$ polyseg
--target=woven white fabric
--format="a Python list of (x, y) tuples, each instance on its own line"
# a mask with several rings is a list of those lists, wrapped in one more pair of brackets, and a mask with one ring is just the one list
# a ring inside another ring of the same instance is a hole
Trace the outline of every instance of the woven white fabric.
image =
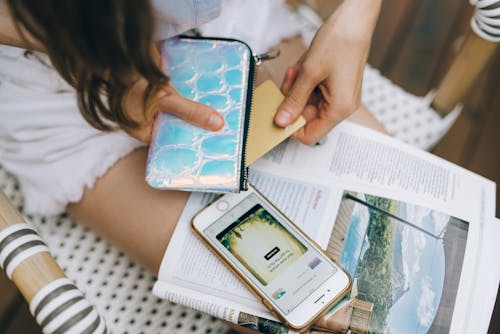
[(432, 92), (425, 97), (420, 97), (410, 94), (384, 77), (376, 70), (367, 65), (364, 75), (362, 90), (362, 101), (374, 115), (384, 126), (391, 135), (407, 143), (425, 150), (430, 150), (449, 129), (460, 113), (461, 106), (456, 107), (454, 110), (444, 117), (442, 117), (429, 106), (432, 100)]

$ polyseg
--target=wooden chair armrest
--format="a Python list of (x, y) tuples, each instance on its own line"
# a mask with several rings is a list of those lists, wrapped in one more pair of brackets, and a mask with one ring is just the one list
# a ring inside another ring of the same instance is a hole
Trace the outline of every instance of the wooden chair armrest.
[(14, 283), (29, 304), (31, 312), (42, 329), (44, 333), (67, 333), (71, 332), (86, 333), (106, 333), (106, 328), (104, 322), (96, 310), (85, 298), (83, 294), (65, 274), (50, 253), (47, 247), (36, 231), (27, 223), (22, 215), (12, 206), (4, 193), (0, 190), (0, 265), (7, 275)]
[(456, 105), (461, 101), (494, 54), (497, 48), (497, 44), (500, 40), (500, 20), (498, 17), (500, 13), (500, 0), (493, 3), (488, 0), (474, 0), (470, 2), (476, 6), (476, 10), (471, 20), (471, 28), (459, 52), (438, 87), (433, 101), (431, 105), (438, 112), (442, 115), (445, 115), (453, 110)]
[(436, 90), (436, 94), (431, 104), (432, 108), (443, 116), (452, 111), (456, 105), (462, 101), (464, 97), (494, 54), (497, 47), (497, 43), (482, 39), (470, 30), (459, 52), (455, 57), (450, 67)]

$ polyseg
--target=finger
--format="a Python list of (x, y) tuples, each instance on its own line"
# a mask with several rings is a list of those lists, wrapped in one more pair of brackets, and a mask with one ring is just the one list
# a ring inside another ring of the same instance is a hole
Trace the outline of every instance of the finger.
[(316, 105), (308, 104), (301, 115), (305, 120), (306, 125), (305, 125), (294, 133), (293, 136), (296, 139), (302, 142), (303, 137), (304, 139), (307, 123), (308, 123), (317, 118), (318, 118), (319, 114), (319, 111)]
[(302, 112), (309, 99), (310, 95), (317, 84), (313, 78), (305, 72), (301, 71), (290, 89), (284, 101), (279, 105), (275, 120), (276, 125), (283, 127), (287, 126), (297, 119), (297, 118)]
[(296, 67), (288, 67), (285, 73), (285, 76), (281, 86), (281, 90), (284, 94), (288, 94), (289, 91), (297, 77), (298, 71)]
[(301, 115), (305, 119), (306, 123), (308, 123), (317, 118), (318, 118), (319, 115), (319, 111), (317, 106), (313, 104), (307, 104), (303, 111)]
[(308, 123), (302, 128), (294, 134), (294, 138), (304, 144), (309, 145), (314, 145), (323, 137), (329, 132), (328, 128), (324, 126), (320, 119), (314, 119)]
[(333, 106), (325, 101), (321, 101), (318, 105), (312, 104), (312, 105), (317, 107), (317, 117), (307, 122), (307, 124), (303, 127), (301, 132), (296, 135), (296, 139), (304, 143), (304, 144), (313, 145), (326, 135), (337, 125), (351, 114), (357, 108), (355, 102), (346, 102)]
[(325, 136), (332, 130), (334, 126), (338, 124), (342, 120), (339, 118), (325, 118), (317, 117), (312, 120), (305, 125), (300, 131), (296, 132), (294, 138), (307, 145), (312, 145), (316, 144), (319, 140)]
[(222, 128), (224, 124), (224, 118), (216, 111), (208, 106), (185, 98), (179, 95), (173, 94), (165, 97), (160, 100), (159, 107), (160, 110), (173, 114), (189, 123), (211, 131), (216, 131)]

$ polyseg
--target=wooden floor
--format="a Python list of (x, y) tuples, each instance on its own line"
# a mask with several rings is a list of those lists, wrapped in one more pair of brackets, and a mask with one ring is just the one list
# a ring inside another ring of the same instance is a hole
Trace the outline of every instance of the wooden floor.
[[(466, 0), (384, 0), (381, 14), (374, 38), (369, 63), (380, 70), (386, 76), (412, 93), (418, 95), (424, 95), (438, 84), (460, 42), (467, 28), (472, 11)], [(454, 126), (434, 149), (435, 154), (484, 176), (500, 184), (500, 107), (500, 58), (497, 53), (495, 58), (481, 76), (475, 86), (464, 100), (464, 110)], [(28, 312), (25, 304), (12, 286), (7, 283), (2, 273), (0, 279), (0, 333), (35, 333), (39, 332)], [(500, 333), (500, 304), (498, 298), (490, 333)], [(500, 216), (500, 197), (497, 188), (497, 216)]]

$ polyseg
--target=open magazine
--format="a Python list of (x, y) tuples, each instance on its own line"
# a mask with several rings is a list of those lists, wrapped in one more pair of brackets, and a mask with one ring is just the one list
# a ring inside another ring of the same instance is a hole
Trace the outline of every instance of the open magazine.
[[(500, 275), (500, 264), (496, 258), (500, 251), (500, 222), (495, 219), (495, 183), (444, 160), (366, 128), (344, 122), (329, 134), (325, 145), (308, 147), (290, 140), (281, 144), (252, 166), (249, 181), (322, 247), (353, 277), (354, 283), (348, 295), (313, 326), (313, 330), (335, 332), (354, 331), (364, 333), (482, 333), (487, 331), (497, 292)], [(190, 230), (190, 219), (214, 198), (211, 194), (193, 193), (189, 199), (166, 251), (153, 292), (159, 297), (265, 333), (294, 333), (278, 321), (240, 281)]]

